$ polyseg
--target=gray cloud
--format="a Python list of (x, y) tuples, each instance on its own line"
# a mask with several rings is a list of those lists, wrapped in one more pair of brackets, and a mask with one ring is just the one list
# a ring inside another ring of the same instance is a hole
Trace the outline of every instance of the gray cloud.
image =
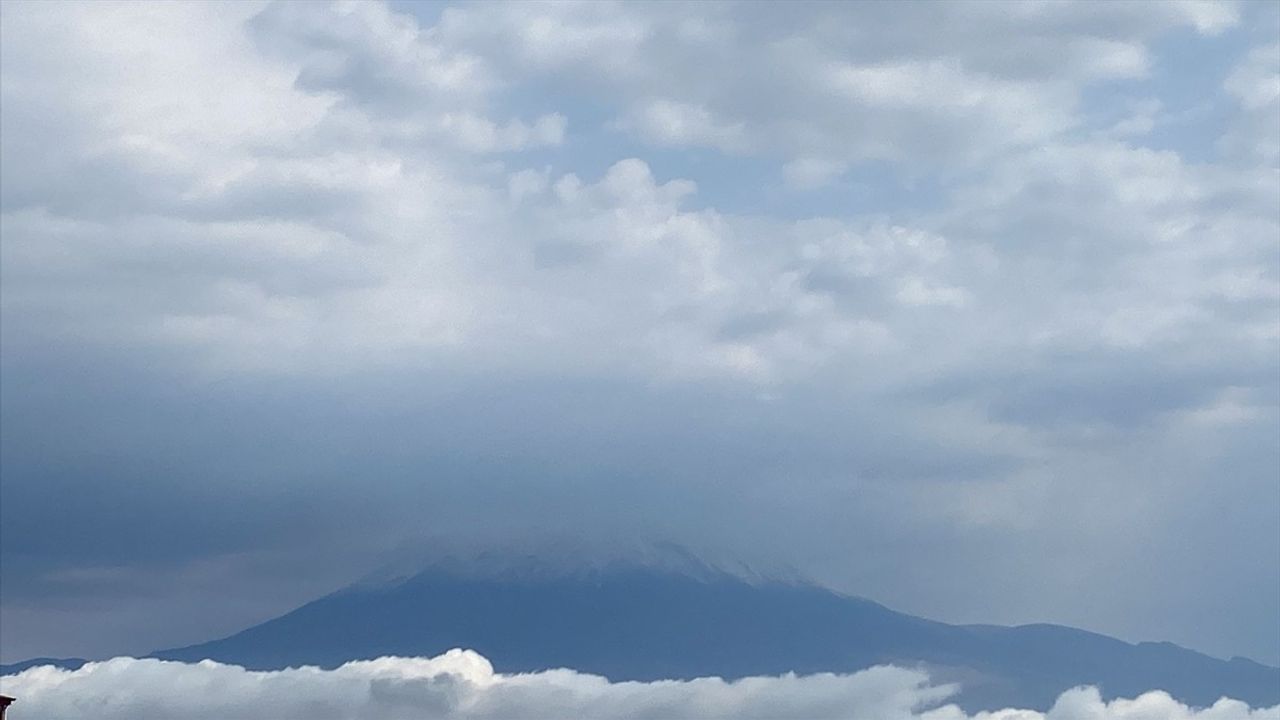
[[(429, 530), (486, 539), (556, 527), (591, 538), (650, 535), (795, 565), (833, 585), (946, 620), (1069, 622), (1135, 639), (1173, 639), (1211, 652), (1280, 660), (1276, 460), (1280, 203), (1274, 168), (1274, 48), (1237, 47), (1252, 9), (1224, 4), (964, 5), (662, 6), (521, 4), (457, 6), (425, 20), (379, 6), (8, 4), (3, 7), (0, 317), (3, 340), (3, 655), (113, 653), (120, 642), (178, 645), (258, 620), (362, 573), (386, 549)], [(1167, 36), (1232, 45), (1240, 58), (1207, 102), (1229, 118), (1215, 155), (1201, 159), (1095, 123), (1090, 88), (1125, 94), (1150, 79)], [(733, 184), (774, 188), (791, 214), (708, 200)], [(873, 212), (852, 211), (842, 182), (859, 171), (899, 201)], [(754, 161), (760, 174), (735, 178), (707, 171), (688, 147)], [(213, 576), (229, 589), (226, 615), (206, 626), (192, 607)], [(1116, 597), (1101, 607), (1079, 600), (1082, 586)]]
[(704, 146), (736, 153), (764, 153), (807, 164), (833, 161), (836, 174), (844, 164), (877, 157), (920, 168), (978, 163), (1005, 149), (1044, 141), (1073, 126), (1081, 87), (1092, 82), (1146, 76), (1150, 60), (1147, 44), (1163, 32), (1182, 27), (1212, 36), (1234, 26), (1240, 14), (1233, 5), (1133, 3), (1099, 12), (1025, 6), (1009, 12), (976, 3), (950, 3), (945, 7), (898, 8), (882, 2), (841, 6), (807, 3), (786, 9), (719, 3), (684, 9), (614, 5), (589, 9), (549, 3), (448, 9), (441, 15), (435, 38), (447, 46), (482, 48), (504, 72), (537, 82), (583, 82), (621, 107), (618, 125), (657, 145)]

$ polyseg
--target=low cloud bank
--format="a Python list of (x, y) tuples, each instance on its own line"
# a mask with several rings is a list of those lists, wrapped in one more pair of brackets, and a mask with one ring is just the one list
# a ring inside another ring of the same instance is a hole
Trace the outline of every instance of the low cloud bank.
[(617, 682), (567, 669), (516, 675), (496, 674), (488, 660), (473, 651), (453, 650), (434, 658), (387, 658), (349, 663), (333, 670), (301, 668), (259, 673), (210, 661), (192, 664), (125, 657), (87, 665), (75, 671), (40, 666), (0, 680), (0, 691), (20, 698), (11, 710), (13, 720), (91, 717), (107, 720), (136, 720), (272, 718), (276, 720), (396, 719), (439, 720), (492, 718), (691, 719), (721, 718), (927, 720), (1280, 720), (1280, 706), (1254, 710), (1239, 701), (1223, 699), (1206, 709), (1189, 708), (1157, 690), (1131, 700), (1103, 702), (1094, 688), (1078, 688), (1064, 693), (1048, 713), (1010, 709), (970, 716), (947, 702), (955, 687), (933, 685), (925, 672), (886, 665), (847, 675), (756, 677), (729, 682), (713, 677), (687, 681)]

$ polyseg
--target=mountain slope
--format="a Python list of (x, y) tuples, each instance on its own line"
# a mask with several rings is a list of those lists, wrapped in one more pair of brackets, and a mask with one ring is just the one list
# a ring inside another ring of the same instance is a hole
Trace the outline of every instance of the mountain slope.
[(587, 572), (545, 575), (475, 575), (440, 566), (399, 582), (347, 588), (225, 639), (155, 653), (155, 657), (191, 661), (207, 658), (263, 670), (306, 664), (334, 667), (348, 660), (389, 655), (435, 655), (454, 647), (472, 648), (488, 657), (499, 671), (514, 672), (565, 667), (623, 680), (850, 671), (880, 663), (927, 664), (938, 680), (962, 682), (959, 702), (967, 711), (1013, 706), (1044, 709), (1064, 690), (1080, 684), (1096, 685), (1108, 696), (1129, 696), (1162, 688), (1184, 702), (1205, 706), (1225, 695), (1266, 707), (1280, 702), (1280, 670), (1241, 659), (1223, 661), (1166, 643), (1131, 644), (1081, 630), (1049, 625), (1013, 627), (948, 625), (899, 613), (872, 602), (801, 583), (750, 582), (725, 573), (694, 575), (640, 566), (618, 565)]
[(70, 670), (77, 670), (89, 661), (81, 658), (43, 658), (34, 658), (9, 664), (0, 664), (0, 676), (17, 674), (29, 668), (49, 665)]

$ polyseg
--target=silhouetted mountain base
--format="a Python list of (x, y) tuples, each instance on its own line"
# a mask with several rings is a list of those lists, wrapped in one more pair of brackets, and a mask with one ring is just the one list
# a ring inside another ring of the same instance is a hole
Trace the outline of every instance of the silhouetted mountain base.
[(81, 668), (88, 661), (80, 658), (35, 658), (5, 665), (0, 663), (0, 676), (15, 674), (32, 667), (36, 667), (50, 665), (61, 668), (73, 670)]
[(192, 661), (208, 658), (260, 670), (312, 664), (330, 669), (350, 660), (390, 655), (427, 657), (458, 646), (484, 653), (502, 673), (564, 667), (621, 680), (848, 672), (878, 664), (927, 665), (936, 680), (963, 684), (957, 703), (969, 711), (1010, 707), (1046, 709), (1062, 691), (1078, 685), (1095, 685), (1108, 697), (1131, 696), (1162, 688), (1183, 702), (1205, 706), (1225, 695), (1262, 707), (1280, 703), (1280, 670), (1242, 659), (1223, 661), (1167, 643), (1132, 643), (1062, 626), (956, 626), (905, 615), (869, 601), (794, 582), (752, 582), (724, 573), (686, 573), (633, 565), (616, 565), (579, 573), (479, 575), (439, 566), (405, 580), (374, 586), (353, 586), (222, 640), (154, 653), (159, 658)]

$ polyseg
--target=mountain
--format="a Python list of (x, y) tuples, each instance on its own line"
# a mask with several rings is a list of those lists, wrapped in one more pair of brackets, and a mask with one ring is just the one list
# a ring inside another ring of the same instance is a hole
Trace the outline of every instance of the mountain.
[(1280, 703), (1280, 670), (1240, 658), (1224, 661), (1167, 643), (1130, 643), (1077, 629), (1051, 625), (1009, 627), (949, 625), (896, 612), (879, 604), (798, 581), (751, 579), (705, 568), (695, 571), (619, 563), (576, 572), (479, 572), (460, 565), (437, 565), (402, 579), (355, 585), (309, 603), (289, 613), (218, 641), (156, 652), (153, 657), (187, 661), (209, 658), (260, 670), (307, 664), (333, 668), (349, 660), (391, 655), (412, 656), (435, 655), (458, 646), (484, 653), (502, 673), (565, 667), (622, 680), (851, 671), (882, 663), (928, 666), (936, 680), (962, 683), (957, 702), (968, 712), (1012, 706), (1045, 710), (1062, 691), (1081, 684), (1097, 685), (1106, 697), (1130, 696), (1161, 688), (1184, 702), (1204, 706), (1225, 695), (1262, 707)]
[(30, 659), (9, 664), (0, 664), (0, 676), (16, 674), (29, 668), (50, 665), (65, 669), (73, 670), (78, 669), (89, 661), (81, 658), (47, 658), (43, 657)]

